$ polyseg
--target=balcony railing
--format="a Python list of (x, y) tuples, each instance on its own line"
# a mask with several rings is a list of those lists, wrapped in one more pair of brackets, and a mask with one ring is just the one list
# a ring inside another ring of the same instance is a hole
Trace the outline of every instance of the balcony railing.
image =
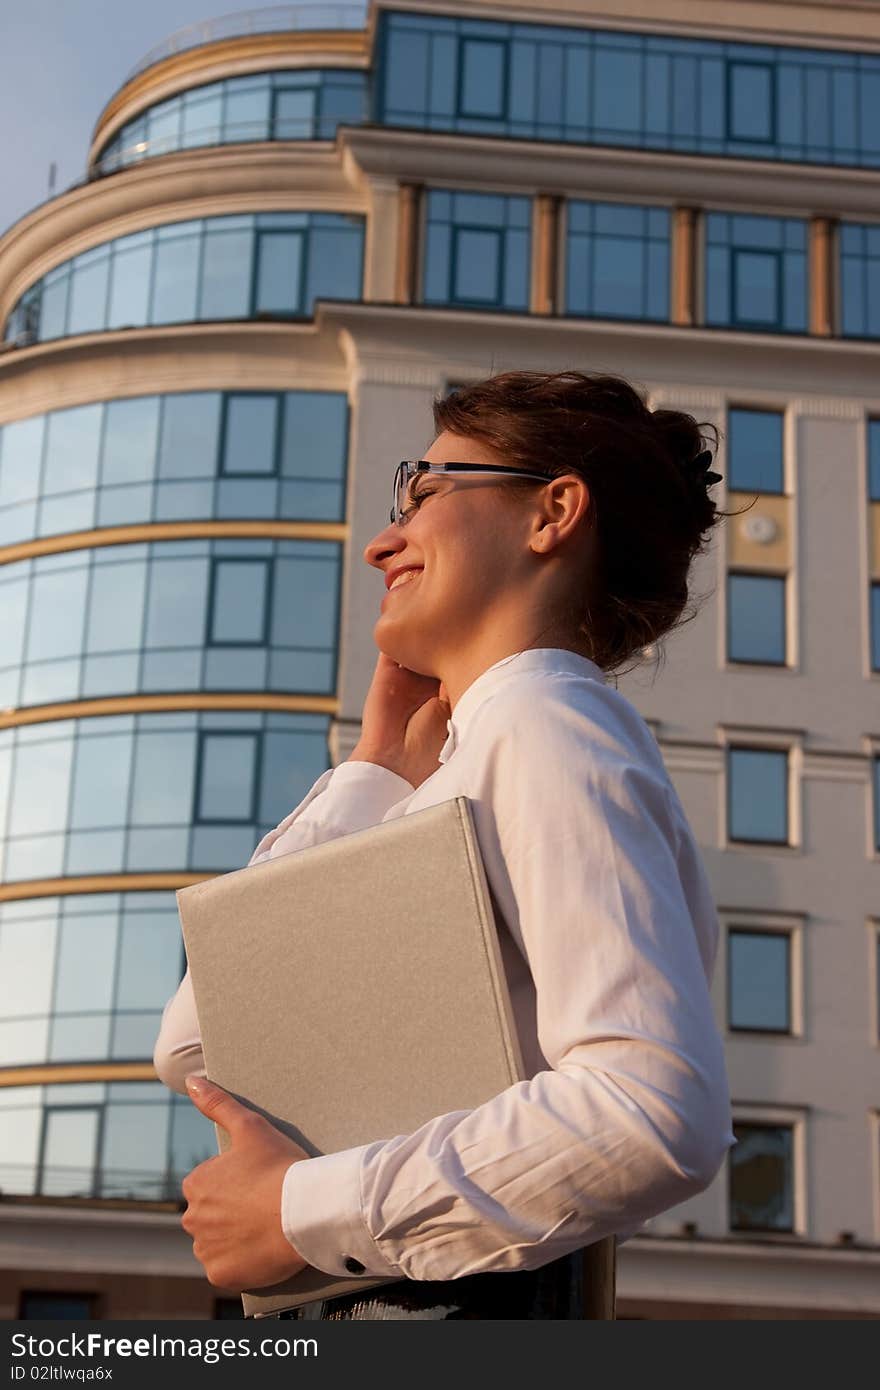
[(366, 25), (367, 0), (360, 3), (319, 3), (286, 5), (238, 12), (181, 28), (147, 53), (126, 76), (126, 82), (148, 67), (177, 53), (230, 38), (262, 33), (344, 29), (363, 29)]

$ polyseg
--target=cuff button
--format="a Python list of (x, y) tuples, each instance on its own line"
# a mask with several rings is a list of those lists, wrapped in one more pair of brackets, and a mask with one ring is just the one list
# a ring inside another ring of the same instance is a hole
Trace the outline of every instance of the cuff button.
[(365, 1272), (365, 1266), (358, 1260), (350, 1256), (344, 1258), (344, 1264), (347, 1271), (352, 1274), (361, 1274)]

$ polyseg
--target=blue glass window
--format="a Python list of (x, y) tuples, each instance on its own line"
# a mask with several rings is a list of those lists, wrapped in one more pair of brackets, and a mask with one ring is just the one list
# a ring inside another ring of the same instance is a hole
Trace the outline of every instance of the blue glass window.
[(181, 711), (60, 721), (0, 731), (0, 765), (10, 767), (9, 793), (0, 807), (1, 872), (7, 882), (78, 874), (153, 871), (221, 871), (246, 864), (260, 838), (295, 807), (328, 764), (328, 715), (221, 711)]
[(807, 223), (802, 219), (708, 212), (705, 218), (706, 242), (705, 297), (707, 324), (769, 331), (806, 333), (807, 329)]
[(880, 167), (880, 71), (874, 54), (638, 33), (565, 25), (493, 21), (383, 11), (380, 15), (375, 119), (382, 124), (422, 129), (495, 134), (509, 137), (813, 163)]
[(728, 138), (734, 141), (760, 141), (773, 142), (775, 138), (775, 124), (774, 69), (771, 64), (733, 60), (728, 65), (728, 90), (727, 94)]
[(784, 418), (781, 412), (740, 408), (731, 408), (728, 413), (727, 465), (729, 489), (782, 495), (784, 491), (783, 425)]
[(728, 836), (731, 841), (757, 842), (788, 844), (788, 756), (786, 751), (738, 747), (730, 747), (728, 751)]
[(841, 332), (843, 336), (868, 337), (880, 337), (880, 224), (861, 224), (841, 222), (839, 230), (841, 306)]
[[(361, 296), (364, 218), (351, 214), (296, 212), (230, 215), (169, 224), (103, 244), (59, 266), (27, 291), (7, 320), (6, 337), (15, 339), (24, 325), (41, 340), (120, 327), (248, 318), (269, 314), (295, 318), (312, 315), (316, 298), (356, 300)], [(70, 286), (62, 298), (59, 287), (65, 276)], [(42, 309), (43, 295), (51, 289), (45, 313)], [(300, 265), (308, 264), (308, 273), (302, 275)]]
[(225, 400), (224, 435), (222, 470), (225, 475), (275, 474), (277, 466), (279, 396), (274, 393), (228, 393)]
[[(0, 1164), (6, 1192), (23, 1195), (72, 1196), (160, 1201), (179, 1201), (181, 1181), (194, 1166), (217, 1153), (214, 1126), (184, 1097), (173, 1095), (161, 1084), (148, 1082), (115, 1082), (6, 1088), (0, 1098)], [(67, 1312), (54, 1308), (42, 1316), (80, 1316), (79, 1309), (70, 1306)]]
[(213, 560), (211, 582), (209, 643), (219, 644), (259, 646), (266, 643), (269, 620), (269, 600), (272, 588), (271, 559), (226, 558)]
[(143, 159), (193, 147), (252, 141), (333, 139), (338, 123), (357, 124), (365, 120), (366, 74), (357, 70), (309, 69), (295, 72), (281, 71), (233, 78), (189, 90), (147, 110), (124, 125), (100, 150), (94, 165), (100, 173), (111, 173)]
[(344, 518), (348, 408), (344, 392), (246, 393), (190, 392), (177, 395), (144, 397), (80, 406), (0, 427), (0, 545), (104, 525), (220, 517), (254, 517), (337, 521)]
[(206, 733), (201, 735), (196, 805), (194, 819), (200, 822), (239, 822), (246, 823), (255, 819), (256, 779), (259, 742), (257, 735), (250, 733)]
[(329, 694), (335, 691), (342, 550), (339, 542), (244, 540), (168, 541), (72, 551), (6, 565), (0, 574), (0, 694), (8, 706), (21, 706), (110, 695), (169, 690), (257, 690)]
[(880, 582), (875, 581), (871, 583), (870, 594), (871, 660), (872, 670), (880, 670)]
[(785, 577), (779, 576), (731, 572), (728, 576), (727, 606), (728, 614), (728, 660), (735, 661), (768, 664), (784, 664), (786, 659)]
[(730, 928), (728, 935), (728, 1023), (732, 1030), (790, 1033), (791, 1029), (790, 940), (788, 932)]
[(185, 965), (174, 893), (145, 893), (78, 895), (13, 902), (0, 906), (0, 964), (4, 983), (0, 990), (0, 1057), (3, 1065), (22, 1065), (56, 1061), (90, 1061), (108, 1058), (151, 1057), (164, 1006), (178, 984)]
[(528, 309), (530, 240), (530, 200), (524, 197), (431, 190), (427, 198), (427, 227), (423, 299), (426, 304), (455, 304), (496, 309), (523, 310)]
[(598, 203), (572, 200), (567, 203), (565, 310), (571, 314), (616, 318), (669, 320), (670, 243), (670, 215), (667, 209), (622, 204)]
[(507, 45), (489, 38), (461, 38), (459, 63), (460, 79), (459, 108), (463, 114), (470, 116), (500, 118), (504, 116), (506, 105), (506, 73)]
[(729, 1180), (730, 1226), (732, 1230), (791, 1232), (794, 1228), (793, 1130), (791, 1126), (735, 1122), (732, 1128), (737, 1142), (729, 1153)]

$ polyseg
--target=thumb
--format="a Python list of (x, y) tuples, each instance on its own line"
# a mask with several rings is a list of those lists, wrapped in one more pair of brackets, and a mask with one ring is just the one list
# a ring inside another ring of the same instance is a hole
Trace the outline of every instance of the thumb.
[(245, 1117), (252, 1118), (252, 1112), (216, 1083), (195, 1075), (186, 1076), (185, 1083), (190, 1098), (200, 1112), (223, 1128), (232, 1136), (240, 1126)]

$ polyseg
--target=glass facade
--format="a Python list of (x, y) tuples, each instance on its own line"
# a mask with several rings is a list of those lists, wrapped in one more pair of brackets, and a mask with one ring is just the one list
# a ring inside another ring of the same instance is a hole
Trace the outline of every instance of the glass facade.
[(214, 1127), (187, 1098), (170, 1093), (162, 1084), (147, 1082), (106, 1082), (0, 1088), (0, 1173), (4, 1192), (28, 1195), (178, 1200), (180, 1182), (194, 1166), (217, 1153)]
[(734, 157), (880, 168), (880, 56), (852, 52), (683, 38), (555, 25), (391, 13), (381, 15), (375, 119), (382, 124), (432, 130)]
[(186, 540), (72, 551), (7, 565), (0, 572), (0, 706), (22, 706), (116, 694), (184, 690), (245, 690), (331, 694), (335, 691), (341, 545), (330, 541)]
[(271, 713), (256, 711), (179, 711), (49, 721), (0, 731), (0, 809), (3, 851), (0, 873), (9, 882), (58, 876), (149, 871), (220, 871), (245, 865), (259, 839), (289, 813), (328, 766), (329, 716), (316, 713)]
[(566, 204), (567, 214), (565, 248), (565, 312), (573, 315), (636, 319), (667, 320), (669, 316), (670, 254), (670, 211), (665, 208), (572, 200)]
[(880, 336), (880, 224), (862, 224), (841, 222), (839, 229), (840, 281), (840, 331), (843, 336), (869, 337), (874, 338)]
[(733, 1030), (787, 1033), (791, 1032), (790, 941), (788, 933), (731, 928), (728, 934), (728, 1025)]
[(527, 311), (528, 307), (531, 234), (531, 199), (524, 197), (432, 190), (427, 193), (423, 302), (427, 304), (455, 304), (468, 307)]
[(807, 333), (808, 322), (807, 223), (804, 219), (709, 212), (705, 214), (705, 321), (707, 325), (766, 331)]
[(166, 224), (103, 243), (54, 268), (27, 290), (8, 317), (5, 334), (8, 339), (27, 333), (41, 341), (90, 332), (184, 322), (309, 316), (318, 298), (357, 299), (361, 297), (363, 251), (363, 218), (352, 214), (308, 212), (266, 213), (221, 216)]
[(739, 662), (783, 665), (786, 659), (786, 614), (785, 610), (786, 582), (784, 577), (761, 574), (730, 572), (727, 578), (727, 660)]
[(783, 416), (781, 412), (740, 408), (731, 408), (728, 412), (727, 460), (729, 489), (782, 495), (784, 491)]
[(788, 756), (786, 751), (733, 747), (728, 749), (728, 834), (729, 840), (788, 844)]
[(13, 1065), (145, 1058), (151, 1056), (165, 1003), (173, 994), (186, 966), (174, 892), (138, 893), (104, 893), (30, 899), (0, 905), (0, 1065)]
[(281, 71), (236, 77), (193, 88), (150, 107), (122, 127), (99, 152), (94, 166), (102, 173), (110, 173), (147, 158), (203, 146), (278, 140), (333, 140), (338, 124), (360, 124), (366, 118), (366, 74), (358, 71), (305, 69)]
[(162, 521), (243, 518), (340, 521), (344, 518), (349, 409), (344, 392), (200, 392), (145, 396), (79, 406), (7, 424), (0, 429), (0, 546), (59, 533), (109, 526)]
[(729, 1183), (730, 1225), (732, 1230), (792, 1232), (794, 1228), (793, 1130), (791, 1126), (736, 1122), (732, 1128), (738, 1143), (729, 1151)]

